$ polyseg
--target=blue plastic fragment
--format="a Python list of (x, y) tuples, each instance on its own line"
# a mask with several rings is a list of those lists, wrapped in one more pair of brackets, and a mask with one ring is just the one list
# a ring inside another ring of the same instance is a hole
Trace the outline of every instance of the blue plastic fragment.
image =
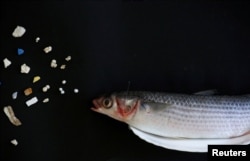
[(20, 48), (18, 48), (17, 53), (19, 55), (20, 55), (24, 54), (24, 50)]

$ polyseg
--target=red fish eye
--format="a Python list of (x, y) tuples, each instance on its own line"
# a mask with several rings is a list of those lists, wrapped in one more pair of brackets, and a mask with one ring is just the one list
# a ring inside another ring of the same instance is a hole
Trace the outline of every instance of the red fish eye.
[(103, 100), (103, 104), (104, 108), (108, 109), (112, 107), (112, 100), (110, 98), (106, 98)]

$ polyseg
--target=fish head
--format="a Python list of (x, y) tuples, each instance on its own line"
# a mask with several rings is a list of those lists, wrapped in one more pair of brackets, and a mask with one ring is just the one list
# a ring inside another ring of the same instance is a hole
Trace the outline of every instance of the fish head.
[(125, 96), (118, 96), (114, 94), (113, 94), (109, 96), (104, 96), (94, 99), (93, 102), (94, 107), (91, 108), (92, 110), (96, 112), (101, 113), (115, 119), (123, 122), (127, 122), (128, 121), (133, 117), (140, 105), (140, 99), (139, 99), (135, 97), (129, 98)]

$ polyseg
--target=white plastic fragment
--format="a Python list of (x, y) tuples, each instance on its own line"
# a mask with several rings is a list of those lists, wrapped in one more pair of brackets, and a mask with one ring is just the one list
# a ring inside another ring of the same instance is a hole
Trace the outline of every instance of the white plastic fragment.
[(28, 107), (38, 102), (38, 101), (37, 97), (34, 97), (26, 101), (26, 104)]
[(65, 59), (66, 61), (70, 61), (71, 60), (71, 56), (67, 56)]
[(76, 87), (74, 90), (74, 93), (79, 93), (79, 91)]
[(16, 139), (12, 139), (14, 140), (11, 140), (11, 143), (15, 146), (19, 145), (18, 144), (18, 143)]
[(16, 99), (17, 97), (18, 92), (17, 91), (13, 93), (12, 96), (13, 99)]
[(4, 60), (3, 58), (4, 67), (6, 68), (11, 65), (11, 61), (6, 58)]
[(16, 117), (14, 112), (11, 106), (5, 106), (3, 110), (6, 115), (12, 124), (16, 126), (20, 126), (22, 124), (20, 120)]
[(47, 92), (48, 90), (49, 88), (50, 90), (50, 86), (48, 85), (47, 85), (43, 87), (42, 90), (43, 92)]
[(36, 44), (37, 43), (40, 41), (40, 37), (37, 37), (35, 40)]
[(26, 29), (25, 28), (21, 26), (17, 26), (14, 30), (12, 34), (12, 36), (17, 38), (18, 37), (22, 37), (26, 31)]
[(60, 66), (60, 69), (65, 69), (66, 67), (66, 65), (64, 64)]
[(62, 84), (66, 84), (66, 80), (62, 80)]
[(44, 92), (48, 92), (46, 91), (48, 90), (46, 86), (42, 88), (43, 93)]
[(48, 53), (52, 51), (52, 47), (51, 46), (47, 46), (49, 47), (46, 47), (43, 49), (45, 53)]
[(55, 59), (52, 59), (51, 64), (50, 64), (52, 68), (56, 68), (57, 67), (57, 63)]
[(65, 92), (61, 86), (59, 89), (59, 90), (61, 94), (65, 94)]
[(43, 103), (45, 103), (49, 102), (49, 98), (45, 98), (43, 101)]
[(30, 71), (30, 67), (28, 65), (24, 64), (21, 66), (21, 73), (23, 73), (28, 74)]

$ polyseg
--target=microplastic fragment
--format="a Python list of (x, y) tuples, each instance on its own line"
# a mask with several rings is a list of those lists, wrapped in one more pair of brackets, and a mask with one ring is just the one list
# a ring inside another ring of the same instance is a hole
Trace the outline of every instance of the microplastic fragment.
[(17, 98), (18, 92), (14, 92), (12, 95), (12, 98), (15, 99)]
[(65, 92), (61, 86), (59, 89), (59, 90), (61, 94), (65, 94)]
[(47, 85), (43, 87), (42, 90), (43, 92), (47, 92), (48, 90), (49, 88), (50, 90), (50, 86), (48, 85)]
[(6, 68), (11, 65), (11, 61), (6, 58), (4, 60), (3, 58), (4, 67)]
[(24, 64), (21, 66), (21, 73), (23, 73), (28, 74), (30, 71), (30, 67), (28, 65)]
[(38, 101), (37, 97), (34, 97), (26, 101), (26, 104), (28, 107), (38, 102)]
[(17, 54), (20, 55), (24, 54), (24, 50), (20, 48), (17, 49)]
[(60, 66), (60, 69), (65, 69), (66, 67), (66, 65), (64, 64)]
[(22, 124), (20, 120), (16, 117), (14, 112), (11, 106), (5, 106), (3, 110), (6, 115), (12, 124), (16, 126), (20, 126)]
[(40, 37), (37, 37), (35, 40), (36, 44), (37, 43), (40, 41)]
[(66, 84), (66, 80), (62, 80), (62, 84)]
[(44, 49), (45, 54), (46, 53), (48, 53), (52, 51), (52, 47), (50, 46), (46, 47)]
[(33, 83), (34, 83), (40, 80), (42, 78), (39, 76), (35, 76), (33, 79)]
[(44, 92), (47, 92), (48, 88), (46, 86), (42, 88), (43, 93)]
[(79, 91), (76, 87), (74, 90), (74, 93), (78, 93)]
[(21, 26), (17, 26), (14, 30), (12, 34), (12, 36), (17, 38), (18, 37), (22, 37), (26, 31), (26, 29), (25, 28)]
[(27, 96), (31, 94), (32, 94), (32, 88), (28, 88), (24, 90), (24, 94)]
[(53, 68), (56, 68), (57, 67), (57, 63), (55, 59), (52, 59), (50, 66)]
[(66, 61), (70, 61), (71, 60), (71, 56), (67, 56), (65, 59)]
[(45, 103), (49, 102), (49, 98), (45, 98), (43, 101), (43, 103)]
[(14, 139), (10, 141), (13, 145), (17, 146), (18, 144), (17, 140), (15, 139)]

